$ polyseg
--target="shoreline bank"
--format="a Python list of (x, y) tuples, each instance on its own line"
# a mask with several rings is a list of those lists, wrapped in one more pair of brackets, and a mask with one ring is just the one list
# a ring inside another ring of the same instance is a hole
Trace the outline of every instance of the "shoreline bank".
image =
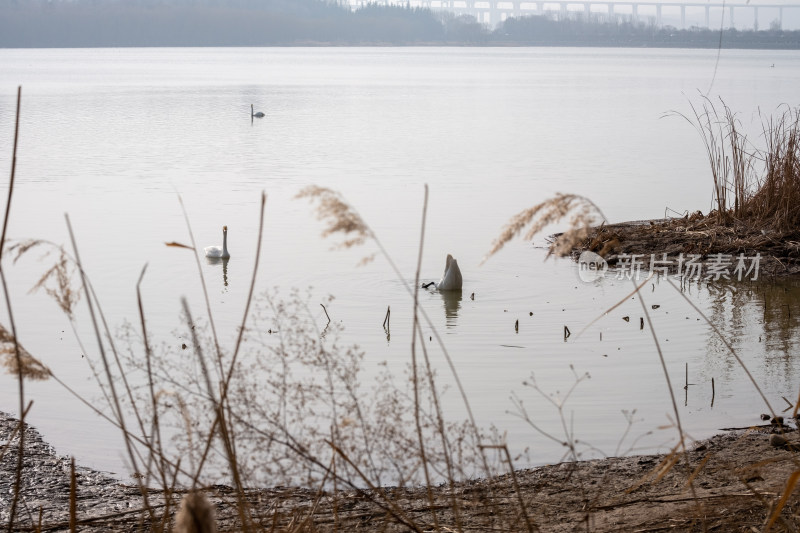
[(707, 272), (708, 267), (712, 267), (712, 279), (735, 279), (745, 273), (745, 279), (781, 278), (800, 277), (800, 232), (787, 234), (764, 230), (756, 230), (742, 223), (719, 224), (711, 217), (705, 217), (698, 212), (681, 218), (669, 218), (613, 223), (590, 228), (588, 237), (573, 247), (572, 255), (576, 258), (583, 252), (592, 252), (602, 256), (610, 267), (635, 268), (637, 260), (643, 274), (651, 268), (657, 271), (671, 274), (682, 273), (690, 261), (698, 273)]
[[(687, 454), (644, 455), (562, 463), (522, 470), (488, 479), (470, 480), (431, 488), (432, 506), (426, 487), (328, 491), (287, 487), (245, 490), (247, 508), (254, 527), (272, 531), (399, 531), (420, 530), (467, 531), (499, 528), (505, 531), (572, 531), (576, 529), (596, 531), (762, 531), (789, 484), (792, 473), (800, 471), (800, 435), (795, 427), (769, 425), (725, 432), (693, 445)], [(22, 486), (14, 531), (69, 531), (70, 458), (59, 456), (34, 428), (27, 426)], [(80, 531), (149, 531), (150, 519), (139, 488), (90, 469), (76, 467), (76, 518)], [(18, 420), (0, 411), (0, 524), (8, 525), (15, 476)], [(218, 531), (241, 531), (234, 489), (216, 485), (203, 490), (216, 509)], [(771, 531), (794, 531), (800, 524), (800, 495), (791, 489)], [(168, 495), (159, 490), (148, 490), (148, 500), (155, 517), (173, 516), (185, 490)], [(786, 443), (772, 436), (781, 433)]]

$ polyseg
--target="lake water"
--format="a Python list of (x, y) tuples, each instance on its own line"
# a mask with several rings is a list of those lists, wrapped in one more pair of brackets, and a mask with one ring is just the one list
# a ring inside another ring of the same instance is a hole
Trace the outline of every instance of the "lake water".
[[(648, 326), (640, 330), (641, 304), (634, 298), (603, 316), (633, 288), (612, 275), (593, 283), (581, 282), (574, 262), (545, 260), (543, 234), (530, 243), (517, 239), (480, 267), (479, 263), (510, 216), (561, 191), (589, 196), (611, 221), (664, 217), (665, 211), (709, 211), (713, 189), (701, 139), (689, 123), (669, 112), (690, 113), (702, 93), (740, 113), (742, 127), (758, 143), (759, 111), (771, 115), (780, 104), (799, 105), (800, 52), (715, 50), (400, 48), (280, 48), (276, 49), (164, 49), (0, 50), (0, 169), (10, 170), (16, 86), (23, 87), (16, 183), (8, 232), (11, 239), (39, 238), (68, 245), (64, 214), (68, 212), (85, 267), (113, 331), (127, 320), (138, 324), (135, 286), (144, 265), (149, 265), (140, 289), (155, 343), (180, 344), (180, 297), (186, 296), (195, 315), (205, 316), (196, 266), (189, 252), (164, 246), (164, 242), (190, 242), (178, 196), (182, 199), (199, 247), (221, 243), (220, 227), (227, 224), (232, 258), (226, 266), (201, 262), (223, 348), (233, 348), (254, 262), (261, 191), (268, 193), (262, 258), (257, 274), (257, 293), (269, 287), (312, 287), (311, 314), (324, 324), (323, 297), (336, 296), (326, 310), (346, 329), (341, 342), (360, 344), (368, 377), (385, 361), (399, 373), (410, 359), (411, 299), (383, 256), (362, 268), (355, 265), (377, 249), (372, 245), (335, 251), (308, 203), (292, 199), (304, 186), (315, 184), (338, 190), (369, 224), (409, 284), (414, 280), (425, 183), (430, 189), (422, 273), (426, 280), (439, 279), (448, 252), (457, 258), (465, 279), (462, 297), (454, 302), (424, 291), (420, 301), (444, 340), (480, 425), (505, 431), (511, 450), (530, 452), (516, 466), (560, 460), (564, 450), (519, 420), (510, 397), (518, 394), (540, 426), (558, 435), (562, 428), (557, 409), (521, 382), (533, 373), (544, 394), (562, 398), (579, 374), (588, 373), (562, 410), (579, 440), (613, 455), (628, 424), (622, 411), (636, 410), (635, 422), (620, 450), (651, 451), (674, 441), (675, 431), (659, 429), (674, 418), (664, 377)], [(664, 353), (686, 431), (698, 439), (725, 427), (754, 425), (767, 407), (711, 329), (667, 282), (649, 284), (643, 295)], [(794, 284), (689, 284), (685, 293), (727, 335), (777, 411), (798, 397), (798, 287)], [(54, 259), (34, 253), (15, 264), (4, 259), (21, 344), (88, 399), (98, 395), (83, 353), (96, 354), (83, 298), (78, 305), (78, 343), (66, 318), (45, 293), (28, 291)], [(62, 454), (74, 454), (80, 463), (124, 474), (126, 468), (119, 433), (54, 382), (29, 383), (25, 393), (34, 403), (29, 419)], [(18, 413), (16, 380), (0, 375), (0, 409)], [(452, 389), (443, 396), (449, 420), (465, 416), (459, 395)], [(452, 384), (451, 374), (433, 342), (429, 347), (443, 384)], [(391, 339), (381, 327), (387, 306), (391, 306)], [(250, 104), (267, 116), (251, 122)], [(683, 390), (686, 366), (692, 387)], [(574, 334), (565, 343), (564, 325)], [(599, 317), (582, 336), (576, 333)]]

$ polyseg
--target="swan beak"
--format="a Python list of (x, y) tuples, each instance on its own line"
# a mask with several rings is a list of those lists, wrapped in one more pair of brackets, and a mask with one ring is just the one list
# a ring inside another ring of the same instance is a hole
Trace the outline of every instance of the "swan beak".
[(227, 231), (227, 226), (223, 226), (223, 231)]

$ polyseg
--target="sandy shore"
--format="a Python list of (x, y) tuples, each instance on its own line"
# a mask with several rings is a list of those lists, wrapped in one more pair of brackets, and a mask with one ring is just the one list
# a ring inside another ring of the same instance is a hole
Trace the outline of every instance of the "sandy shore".
[[(762, 531), (785, 492), (792, 474), (800, 471), (800, 437), (794, 427), (767, 425), (744, 430), (726, 432), (700, 443), (693, 443), (691, 452), (674, 456), (650, 455), (556, 464), (489, 479), (474, 480), (433, 489), (431, 506), (425, 488), (325, 492), (296, 488), (249, 489), (245, 492), (251, 524), (272, 531), (434, 531), (498, 531), (734, 531)], [(22, 488), (14, 530), (18, 530), (69, 531), (70, 458), (59, 456), (32, 427), (27, 428)], [(147, 530), (152, 516), (144, 510), (142, 493), (135, 485), (122, 483), (102, 473), (76, 467), (76, 517), (80, 531), (124, 531)], [(15, 478), (18, 421), (0, 412), (0, 523), (7, 528)], [(217, 485), (205, 491), (215, 506), (219, 531), (241, 531), (234, 490)], [(800, 526), (800, 504), (797, 491), (791, 489), (771, 531), (797, 531)], [(171, 517), (183, 493), (168, 495), (151, 489), (147, 496), (154, 517), (160, 521), (164, 512)], [(782, 433), (789, 443), (778, 447), (772, 435)]]

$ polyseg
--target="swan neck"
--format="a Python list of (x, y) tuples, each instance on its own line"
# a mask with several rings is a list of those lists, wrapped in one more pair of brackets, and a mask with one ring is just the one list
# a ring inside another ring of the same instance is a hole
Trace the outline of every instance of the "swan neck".
[(223, 244), (222, 257), (228, 257), (229, 255), (227, 248), (227, 232), (223, 232)]

